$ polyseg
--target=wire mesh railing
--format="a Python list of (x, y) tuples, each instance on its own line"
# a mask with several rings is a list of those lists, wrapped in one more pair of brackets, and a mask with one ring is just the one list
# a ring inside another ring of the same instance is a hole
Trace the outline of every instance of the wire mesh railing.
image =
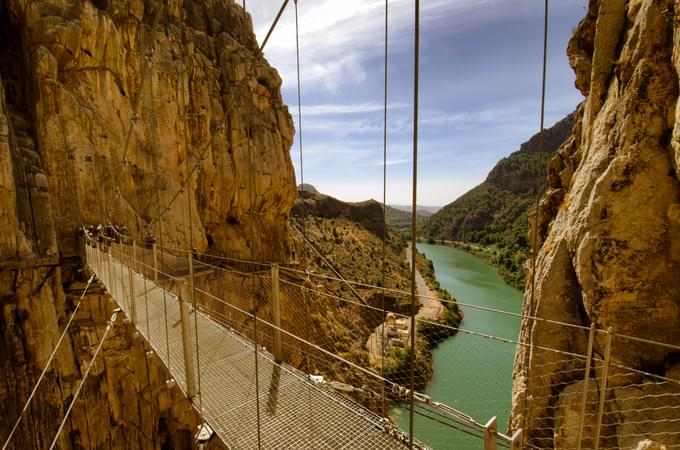
[[(396, 306), (386, 312), (351, 293), (345, 296), (328, 287), (336, 279), (274, 264), (256, 263), (150, 246), (100, 242), (100, 251), (88, 248), (88, 262), (147, 340), (157, 343), (154, 349), (188, 397), (202, 396), (204, 418), (213, 425), (239, 409), (221, 409), (223, 403), (250, 405), (252, 415), (239, 410), (235, 428), (250, 427), (257, 430), (246, 444), (263, 445), (263, 425), (271, 413), (287, 403), (289, 384), (299, 391), (290, 407), (317, 413), (315, 418), (299, 416), (291, 423), (321, 437), (318, 427), (327, 420), (342, 424), (313, 402), (331, 399), (341, 401), (341, 407), (365, 418), (393, 442), (407, 442), (407, 434), (398, 430), (408, 409), (409, 386), (410, 316)], [(437, 314), (416, 316), (415, 380), (415, 429), (427, 427), (455, 437), (456, 448), (484, 447), (586, 449), (634, 448), (641, 441), (650, 440), (671, 449), (680, 447), (680, 382), (666, 371), (631, 366), (618, 358), (616, 349), (639, 345), (647, 352), (680, 352), (680, 347), (582, 326), (472, 305), (461, 306), (464, 312), (474, 310), (531, 322), (534, 330), (569, 344), (555, 347), (519, 338), (484, 328), (473, 329), (446, 318), (454, 300), (429, 298), (443, 305)], [(458, 389), (485, 394), (442, 403), (436, 392), (427, 392), (432, 375), (431, 354), (443, 341), (453, 352)], [(227, 387), (219, 387), (209, 394), (220, 401), (208, 400), (208, 392), (225, 372), (245, 383), (234, 389), (250, 394), (239, 396)], [(195, 314), (208, 324), (192, 328), (186, 317)], [(382, 288), (350, 281), (359, 293)], [(226, 440), (237, 439), (234, 431), (214, 427)], [(525, 358), (529, 363), (512, 374), (507, 368)], [(397, 299), (410, 294), (391, 288), (388, 295)], [(182, 332), (182, 308), (189, 328)], [(192, 296), (187, 289), (193, 289), (193, 303), (181, 300)], [(426, 436), (417, 446), (430, 445)], [(184, 354), (194, 352), (195, 357), (189, 361)], [(183, 368), (193, 366), (192, 376)]]
[[(208, 315), (209, 300), (222, 300), (197, 287), (197, 303), (206, 302), (195, 309), (188, 301), (187, 280), (169, 273), (159, 271), (159, 286), (144, 274), (143, 257), (135, 257), (135, 246), (112, 243), (96, 247), (87, 246), (85, 253), (88, 264), (110, 291), (129, 319), (149, 342), (172, 376), (168, 383), (179, 387), (200, 411), (204, 419), (228, 445), (239, 448), (399, 448), (404, 440), (400, 432), (369, 410), (347, 399), (329, 384), (317, 382), (306, 373), (289, 364), (282, 362), (266, 349), (252, 344), (268, 339), (267, 332), (253, 324), (262, 322), (247, 304), (245, 309), (225, 302), (228, 308)], [(254, 280), (233, 285), (244, 295), (253, 295), (252, 286), (263, 288)], [(193, 279), (200, 279), (201, 274), (198, 270)]]

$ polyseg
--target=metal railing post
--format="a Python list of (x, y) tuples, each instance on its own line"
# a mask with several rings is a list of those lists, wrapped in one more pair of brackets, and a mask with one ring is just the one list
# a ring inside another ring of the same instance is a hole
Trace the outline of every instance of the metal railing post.
[(145, 260), (146, 253), (147, 252), (143, 251), (142, 256), (144, 260), (142, 267), (142, 271), (145, 271), (142, 274), (143, 285), (144, 299), (145, 317), (146, 327), (146, 337), (149, 342), (151, 342), (150, 325), (150, 319), (148, 301), (148, 295), (147, 278), (146, 274), (148, 274), (148, 268), (146, 267)]
[(605, 406), (608, 377), (608, 372), (611, 353), (612, 331), (612, 327), (609, 327), (606, 332), (606, 342), (605, 355), (600, 392), (599, 406), (597, 420), (596, 430), (594, 444), (594, 450), (598, 450), (601, 433), (601, 429)]
[(136, 305), (134, 287), (134, 271), (136, 255), (136, 245), (134, 239), (132, 240), (129, 252), (128, 276), (129, 286), (130, 312), (130, 318), (133, 325), (137, 325)]
[(189, 280), (189, 291), (191, 303), (194, 309), (196, 309), (195, 292), (195, 284), (193, 260), (193, 250), (190, 250), (188, 256)]
[(112, 271), (113, 263), (113, 254), (112, 256), (113, 251), (112, 240), (109, 239), (108, 244), (107, 263), (108, 281), (107, 288), (111, 296), (116, 300), (114, 294), (113, 288), (114, 284), (114, 280)]
[(195, 277), (193, 255), (194, 257), (194, 249), (189, 250), (189, 280), (190, 284), (189, 287), (194, 317), (195, 347), (196, 368), (197, 386), (196, 392), (199, 396), (199, 409), (201, 414), (203, 414), (202, 403), (202, 396), (200, 356), (199, 339), (198, 316), (198, 307), (196, 299)]
[[(88, 260), (87, 265), (94, 264), (93, 270), (96, 274), (98, 278), (101, 278), (100, 272), (101, 272), (100, 260), (99, 249), (100, 251), (99, 242), (95, 241), (95, 247), (91, 249), (94, 253), (90, 252), (88, 256)], [(93, 256), (94, 261), (90, 261), (90, 256)]]
[(153, 275), (154, 283), (157, 287), (158, 285), (158, 275), (157, 254), (157, 246), (155, 242), (152, 244), (153, 260)]
[(180, 281), (180, 294), (179, 301), (182, 338), (186, 386), (186, 395), (190, 400), (197, 394), (196, 385), (196, 380), (194, 372), (193, 353), (193, 349), (191, 339), (191, 328), (189, 306), (186, 300), (190, 298), (188, 286), (184, 283)]
[(103, 262), (102, 260), (103, 258), (101, 245), (103, 244), (101, 242), (97, 242), (96, 252), (97, 262), (97, 276), (100, 280), (100, 282), (103, 278), (102, 274), (103, 270)]
[(104, 265), (105, 267), (104, 259), (103, 246), (103, 242), (98, 242), (97, 245), (97, 252), (98, 268), (98, 272), (97, 277), (102, 281), (100, 282), (104, 283)]
[(497, 450), (497, 419), (494, 415), (485, 425), (484, 430), (484, 450)]
[(581, 450), (582, 446), (582, 438), (585, 420), (590, 375), (595, 332), (595, 324), (592, 322), (589, 332), (586, 365), (584, 379), (584, 385), (583, 389), (581, 411), (577, 434), (577, 450)]
[(100, 264), (100, 272), (99, 277), (101, 278), (102, 282), (108, 291), (108, 282), (109, 284), (108, 276), (108, 253), (104, 253), (103, 243), (101, 243), (99, 248)]
[(272, 292), (272, 301), (274, 329), (274, 355), (276, 361), (282, 361), (282, 348), (281, 333), (280, 326), (281, 326), (280, 309), (279, 274), (279, 265), (276, 263), (271, 264)]
[(509, 444), (509, 449), (512, 450), (521, 450), (523, 433), (523, 431), (520, 427), (520, 429), (516, 430), (512, 436)]
[(121, 289), (120, 295), (123, 309), (125, 310), (125, 314), (128, 319), (130, 315), (129, 306), (126, 302), (126, 290), (124, 285), (123, 268), (124, 259), (123, 258), (123, 240), (119, 237), (118, 241), (119, 241), (118, 245), (119, 247), (118, 252), (119, 258), (118, 262), (119, 270), (120, 285)]

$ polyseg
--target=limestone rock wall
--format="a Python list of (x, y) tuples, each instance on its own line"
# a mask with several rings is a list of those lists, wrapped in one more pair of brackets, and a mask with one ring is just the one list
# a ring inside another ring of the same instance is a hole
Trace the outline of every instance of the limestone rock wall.
[[(78, 301), (85, 275), (80, 270), (76, 228), (82, 225), (112, 223), (141, 238), (152, 235), (163, 245), (242, 257), (288, 262), (292, 247), (286, 223), (296, 192), (289, 152), (294, 132), (291, 118), (280, 97), (280, 78), (259, 54), (250, 22), (233, 0), (0, 0), (0, 443), (4, 442)], [(178, 388), (167, 386), (167, 372), (130, 325), (119, 321), (104, 345), (58, 443), (58, 448), (93, 448), (168, 449), (191, 448), (199, 417)], [(48, 447), (116, 305), (95, 285), (86, 296), (10, 447), (39, 450)]]
[[(534, 290), (528, 277), (524, 313), (587, 327), (594, 323), (601, 329), (611, 327), (617, 333), (680, 345), (680, 123), (677, 118), (680, 64), (680, 7), (673, 0), (590, 0), (587, 14), (575, 31), (567, 52), (576, 74), (576, 85), (587, 99), (577, 115), (573, 132), (551, 164), (548, 190), (541, 201), (537, 217), (539, 231)], [(559, 424), (575, 412), (569, 399), (581, 388), (577, 383), (584, 378), (584, 361), (533, 348), (520, 347), (515, 361), (512, 426), (529, 428), (529, 440), (540, 448), (565, 448), (572, 439)], [(611, 358), (615, 364), (670, 377), (678, 355), (673, 349), (641, 344), (614, 338)], [(587, 331), (527, 319), (523, 322), (520, 340), (533, 345), (586, 354)], [(630, 419), (630, 408), (617, 412), (622, 433)], [(678, 444), (661, 431), (647, 430), (665, 444)], [(654, 383), (641, 376), (633, 382), (642, 383), (649, 392), (655, 391)], [(604, 339), (596, 339), (595, 356), (604, 355)], [(632, 448), (635, 444), (619, 441), (605, 443), (616, 448)], [(612, 395), (625, 396), (624, 386)], [(622, 401), (611, 403), (625, 408)]]
[(249, 18), (232, 0), (126, 0), (2, 0), (2, 26), (10, 34), (0, 43), (4, 83), (11, 95), (7, 102), (26, 121), (25, 134), (33, 139), (38, 168), (48, 176), (40, 181), (49, 190), (60, 251), (66, 255), (75, 251), (74, 229), (81, 224), (115, 223), (142, 237), (151, 234), (168, 246), (188, 248), (191, 240), (198, 250), (285, 261), (289, 258), (291, 247), (285, 222), (296, 194), (289, 152), (294, 132), (291, 118), (280, 97), (281, 79), (259, 54)]
[(0, 237), (0, 263), (33, 258), (39, 255), (49, 255), (56, 258), (57, 253), (56, 236), (48, 189), (47, 178), (41, 167), (40, 156), (35, 150), (35, 143), (27, 133), (28, 125), (23, 115), (17, 110), (7, 105), (2, 87), (3, 78), (0, 74), (0, 217), (2, 218), (3, 230)]

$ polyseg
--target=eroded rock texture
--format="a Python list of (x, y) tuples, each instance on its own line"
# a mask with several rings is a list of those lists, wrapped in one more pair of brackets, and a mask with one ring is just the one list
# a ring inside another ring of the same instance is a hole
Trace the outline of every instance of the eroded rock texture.
[[(140, 237), (152, 235), (166, 246), (188, 249), (191, 243), (202, 252), (288, 261), (292, 247), (285, 223), (296, 194), (289, 149), (294, 132), (290, 115), (280, 99), (280, 78), (259, 54), (249, 19), (232, 0), (0, 0), (0, 440), (3, 444), (78, 301), (85, 275), (80, 270), (76, 229), (80, 225), (113, 222)], [(199, 417), (177, 388), (166, 385), (168, 375), (155, 355), (147, 355), (143, 340), (119, 320), (97, 359), (60, 438), (57, 448), (191, 448)], [(85, 298), (9, 448), (47, 449), (101, 338), (114, 306), (96, 284)]]
[(285, 223), (296, 194), (289, 150), (294, 132), (291, 117), (281, 100), (279, 76), (260, 55), (248, 18), (232, 1), (86, 0), (2, 0), (2, 74), (13, 118), (9, 127), (22, 131), (35, 159), (31, 164), (48, 176), (36, 180), (51, 196), (60, 251), (67, 253), (75, 249), (73, 229), (79, 225), (110, 221), (124, 226), (137, 235), (153, 234), (167, 245), (188, 249), (191, 231), (194, 248), (276, 260), (288, 259), (291, 247)]
[[(576, 75), (576, 85), (586, 97), (571, 135), (551, 164), (549, 187), (541, 202), (538, 214), (538, 249), (533, 293), (530, 276), (525, 297), (525, 313), (587, 327), (594, 323), (601, 329), (611, 328), (617, 333), (680, 345), (680, 186), (678, 175), (680, 160), (680, 124), (676, 119), (680, 46), (680, 10), (673, 0), (591, 0), (586, 17), (582, 20), (569, 45), (568, 54)], [(584, 379), (584, 360), (521, 346), (515, 361), (512, 426), (529, 429), (529, 441), (540, 448), (567, 448), (575, 440), (561, 424), (575, 417), (574, 395), (584, 388), (575, 384)], [(631, 383), (646, 391), (675, 388), (669, 385), (655, 386), (654, 380), (613, 373), (605, 417), (617, 418), (607, 429), (607, 435), (629, 436), (599, 443), (610, 448), (632, 448), (630, 424), (640, 421), (630, 396)], [(678, 355), (674, 349), (613, 338), (612, 363), (668, 377)], [(582, 354), (586, 353), (587, 331), (525, 319), (521, 332), (521, 342)], [(646, 437), (660, 444), (678, 444), (678, 433), (669, 433), (679, 422), (647, 426)], [(644, 408), (664, 408), (675, 396), (650, 396)], [(595, 342), (595, 357), (604, 355), (604, 340), (601, 335)], [(671, 407), (665, 410), (666, 419), (679, 419)], [(592, 440), (591, 424), (586, 424), (586, 439)], [(602, 376), (598, 368), (591, 376)]]

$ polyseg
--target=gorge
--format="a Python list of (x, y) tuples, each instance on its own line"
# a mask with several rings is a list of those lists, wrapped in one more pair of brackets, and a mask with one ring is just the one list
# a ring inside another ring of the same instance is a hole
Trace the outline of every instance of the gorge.
[[(222, 291), (245, 318), (275, 294), (264, 281), (273, 267), (282, 269), (281, 319), (285, 342), (294, 356), (271, 364), (304, 372), (304, 386), (344, 400), (395, 446), (385, 398), (395, 402), (410, 397), (407, 364), (390, 373), (367, 348), (369, 337), (390, 312), (405, 322), (410, 312), (410, 275), (403, 257), (404, 240), (384, 228), (381, 205), (373, 200), (349, 205), (315, 192), (298, 194), (290, 152), (296, 129), (281, 95), (282, 79), (263, 57), (248, 14), (232, 0), (0, 0), (0, 387), (0, 440), (7, 440), (17, 419), (22, 418), (9, 448), (45, 449), (57, 434), (57, 448), (192, 448), (201, 418), (194, 401), (187, 398), (127, 316), (111, 320), (119, 306), (85, 265), (81, 237), (86, 229), (114, 230), (151, 254), (154, 244), (207, 267), (194, 287)], [(584, 102), (561, 129), (568, 137), (548, 164), (547, 188), (526, 224), (522, 212), (506, 216), (508, 225), (530, 248), (522, 313), (518, 314), (519, 296), (474, 259), (453, 249), (422, 245), (424, 251), (439, 255), (434, 267), (450, 264), (488, 291), (467, 302), (496, 297), (482, 306), (506, 310), (508, 321), (485, 323), (472, 307), (460, 327), (435, 322), (445, 333), (460, 334), (431, 350), (436, 360), (454, 360), (452, 373), (468, 364), (453, 397), (450, 379), (441, 384), (436, 368), (425, 409), (440, 401), (468, 411), (477, 399), (470, 390), (511, 397), (473, 413), (479, 421), (511, 406), (508, 428), (499, 425), (500, 434), (524, 430), (524, 448), (674, 448), (680, 446), (680, 185), (680, 128), (678, 124), (680, 10), (673, 0), (592, 0), (567, 49)], [(473, 225), (502, 208), (496, 205), (481, 214), (473, 208), (456, 222), (441, 218), (431, 237), (454, 237), (459, 222)], [(467, 298), (465, 282), (440, 278), (454, 297)], [(455, 431), (449, 426), (435, 430), (434, 442), (445, 448)], [(22, 410), (44, 367), (49, 369), (32, 403)], [(394, 356), (410, 361), (406, 341), (396, 339)], [(422, 388), (432, 371), (420, 364), (415, 370)], [(540, 175), (530, 174), (534, 195), (544, 187)], [(69, 404), (78, 396), (75, 408), (58, 433)], [(490, 341), (503, 343), (502, 355), (488, 349)], [(477, 372), (490, 369), (491, 377), (478, 384)], [(329, 262), (351, 280), (324, 268)], [(216, 438), (206, 448), (227, 447)], [(349, 436), (350, 429), (326, 420)]]

